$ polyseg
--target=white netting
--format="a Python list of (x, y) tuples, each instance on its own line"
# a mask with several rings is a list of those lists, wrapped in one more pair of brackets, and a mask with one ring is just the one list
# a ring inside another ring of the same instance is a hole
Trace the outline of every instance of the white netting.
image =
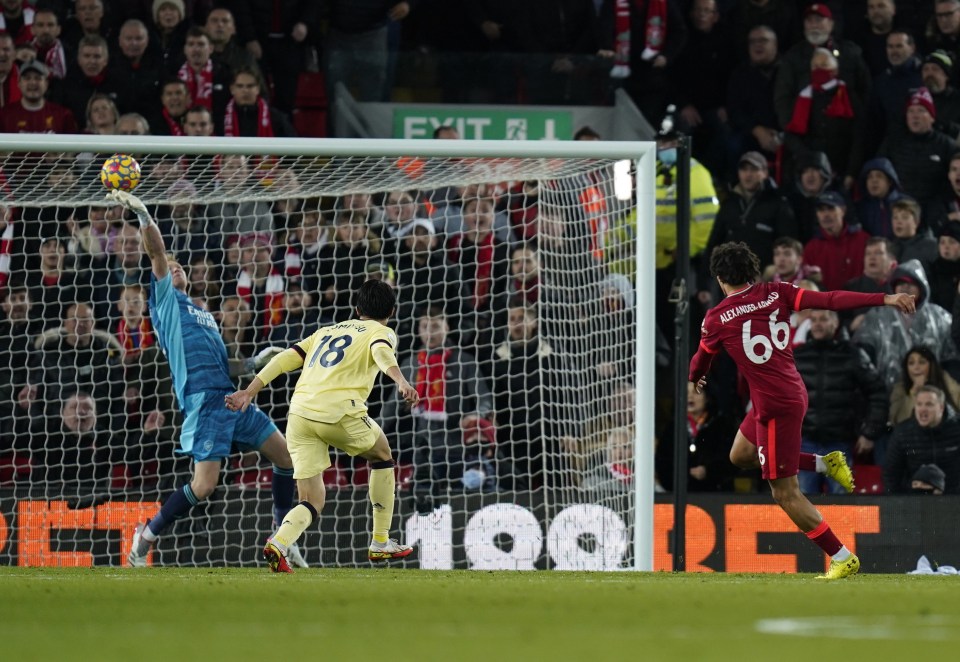
[[(243, 359), (270, 345), (289, 346), (323, 323), (351, 317), (350, 293), (368, 277), (391, 279), (398, 293), (398, 358), (409, 379), (431, 396), (429, 408), (413, 414), (399, 406), (392, 388), (379, 384), (370, 398), (370, 414), (382, 423), (399, 462), (396, 531), (416, 546), (414, 567), (567, 568), (632, 567), (635, 336), (632, 277), (617, 272), (623, 255), (633, 255), (634, 199), (614, 196), (613, 161), (595, 158), (497, 158), (221, 156), (137, 153), (144, 180), (137, 191), (156, 217), (168, 248), (188, 270), (191, 298), (216, 316), (231, 359)], [(10, 523), (10, 545), (0, 544), (0, 559), (23, 564), (121, 564), (134, 525), (153, 515), (167, 492), (190, 479), (189, 459), (174, 454), (182, 423), (164, 358), (153, 336), (146, 303), (150, 272), (137, 225), (104, 201), (98, 167), (110, 152), (6, 154), (2, 162), (4, 198), (0, 274), (4, 286), (0, 362), (0, 515)], [(236, 454), (225, 461), (219, 490), (163, 534), (152, 562), (166, 564), (252, 564), (271, 526), (271, 466), (255, 454)], [(309, 561), (319, 565), (351, 565), (364, 560), (369, 528), (366, 462), (338, 454), (326, 475), (328, 506), (302, 542)], [(273, 382), (259, 402), (282, 430), (296, 374)], [(429, 333), (447, 336), (440, 350), (424, 349)]]

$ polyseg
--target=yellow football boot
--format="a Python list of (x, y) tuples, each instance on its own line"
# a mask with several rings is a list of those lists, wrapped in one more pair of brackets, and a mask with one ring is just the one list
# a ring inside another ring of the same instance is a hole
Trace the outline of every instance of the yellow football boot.
[(829, 568), (824, 574), (816, 577), (816, 579), (834, 580), (847, 578), (857, 574), (860, 568), (860, 561), (856, 555), (851, 555), (851, 557), (841, 562), (835, 561), (831, 561)]
[(825, 475), (833, 479), (845, 489), (849, 493), (853, 492), (854, 488), (854, 480), (852, 472), (848, 464), (842, 451), (834, 451), (822, 457), (827, 468)]

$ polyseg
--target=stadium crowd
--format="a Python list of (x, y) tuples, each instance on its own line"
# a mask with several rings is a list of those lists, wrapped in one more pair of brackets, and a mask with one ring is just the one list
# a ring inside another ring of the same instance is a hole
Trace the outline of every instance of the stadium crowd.
[[(744, 240), (767, 267), (763, 277), (808, 288), (906, 292), (919, 296), (916, 317), (880, 309), (839, 316), (818, 311), (795, 315), (792, 343), (810, 394), (804, 450), (847, 452), (866, 490), (960, 492), (960, 297), (960, 0), (801, 3), (787, 0), (532, 0), (528, 3), (409, 1), (156, 0), (144, 2), (2, 0), (0, 20), (0, 131), (191, 136), (325, 136), (327, 116), (297, 105), (304, 78), (322, 71), (327, 91), (342, 81), (362, 100), (390, 99), (399, 48), (438, 54), (438, 86), (445, 101), (602, 104), (621, 86), (657, 127), (657, 324), (663, 338), (671, 335), (672, 310), (667, 301), (675, 257), (677, 132), (693, 135), (694, 159), (691, 185), (694, 325), (720, 294), (705, 268), (713, 246)], [(539, 317), (556, 296), (540, 273), (561, 224), (539, 205), (536, 181), (308, 199), (291, 194), (268, 201), (199, 203), (208, 184), (226, 198), (263, 177), (259, 164), (239, 155), (170, 163), (168, 203), (153, 210), (171, 251), (188, 268), (192, 297), (217, 318), (232, 359), (248, 358), (266, 346), (287, 344), (351, 313), (349, 294), (366, 278), (383, 278), (399, 288), (400, 363), (425, 400), (417, 415), (371, 410), (400, 441), (420, 508), (428, 509), (445, 488), (493, 490), (542, 485), (547, 471), (597, 494), (628, 490), (632, 479), (630, 357), (586, 365), (607, 388), (603, 411), (590, 412), (575, 434), (558, 434), (540, 397), (559, 354), (538, 336)], [(111, 489), (147, 489), (180, 472), (172, 451), (178, 424), (168, 377), (145, 310), (149, 275), (138, 230), (117, 206), (5, 208), (1, 219), (0, 486), (27, 484), (61, 494), (69, 485)], [(573, 263), (594, 290), (605, 328), (632, 338), (633, 254), (622, 252), (638, 219), (579, 200), (563, 220), (582, 224)], [(705, 393), (688, 399), (691, 490), (758, 490), (758, 476), (739, 472), (725, 460), (732, 429), (750, 401), (732, 365), (721, 364)], [(83, 176), (83, 167), (59, 159), (41, 173), (3, 175), (40, 178), (53, 197)], [(671, 488), (670, 416), (658, 416), (658, 486)], [(269, 481), (269, 473), (244, 456), (235, 460), (231, 480), (244, 484)], [(269, 413), (282, 422), (288, 390), (274, 389)], [(351, 482), (352, 466), (337, 466), (328, 479), (334, 488)], [(805, 491), (834, 490), (810, 476)], [(435, 138), (458, 138), (453, 127), (440, 127)], [(576, 139), (601, 137), (585, 127)], [(279, 168), (271, 176), (296, 180)]]

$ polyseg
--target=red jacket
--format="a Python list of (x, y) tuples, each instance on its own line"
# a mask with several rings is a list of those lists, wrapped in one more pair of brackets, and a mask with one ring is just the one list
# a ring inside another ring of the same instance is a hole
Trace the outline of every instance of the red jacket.
[(822, 272), (822, 287), (826, 290), (841, 289), (846, 282), (860, 276), (863, 270), (865, 246), (870, 235), (860, 229), (852, 230), (845, 222), (843, 232), (837, 237), (822, 235), (810, 240), (804, 248), (803, 263), (820, 267)]

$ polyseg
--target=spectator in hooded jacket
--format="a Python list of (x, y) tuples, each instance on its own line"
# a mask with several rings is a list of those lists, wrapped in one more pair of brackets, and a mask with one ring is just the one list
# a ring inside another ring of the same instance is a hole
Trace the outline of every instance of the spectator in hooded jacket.
[(822, 152), (807, 152), (797, 157), (794, 178), (791, 186), (787, 188), (787, 198), (793, 210), (799, 226), (797, 239), (805, 243), (813, 237), (819, 227), (816, 212), (819, 196), (828, 191), (837, 190), (830, 162), (826, 154)]
[(909, 317), (893, 310), (870, 309), (852, 340), (866, 349), (883, 378), (888, 390), (892, 389), (900, 375), (902, 360), (911, 347), (919, 345), (929, 348), (941, 363), (954, 359), (957, 353), (954, 341), (951, 337), (952, 314), (929, 300), (929, 285), (921, 263), (915, 259), (898, 266), (890, 280), (893, 293), (913, 294), (916, 298), (916, 313)]
[(884, 465), (884, 480), (888, 493), (908, 493), (911, 489), (911, 480), (922, 465), (933, 463), (942, 469), (946, 477), (944, 493), (960, 493), (960, 420), (955, 416), (946, 415), (946, 399), (943, 391), (936, 386), (924, 385), (917, 390), (913, 417), (895, 427)]
[[(849, 458), (858, 453), (871, 450), (875, 441), (885, 431), (887, 414), (887, 391), (880, 377), (864, 351), (847, 340), (836, 338), (840, 320), (833, 310), (813, 310), (810, 315), (811, 328), (807, 342), (794, 349), (797, 368), (807, 388), (810, 403), (802, 425), (802, 451), (822, 456), (837, 450), (842, 451)], [(804, 493), (815, 494), (827, 489), (830, 493), (841, 494), (846, 492), (844, 488), (823, 474), (802, 471), (799, 475), (800, 486)]]
[(893, 237), (891, 204), (903, 197), (903, 193), (898, 176), (889, 159), (878, 157), (866, 162), (861, 170), (858, 187), (862, 197), (856, 203), (856, 217), (863, 230), (872, 236)]

